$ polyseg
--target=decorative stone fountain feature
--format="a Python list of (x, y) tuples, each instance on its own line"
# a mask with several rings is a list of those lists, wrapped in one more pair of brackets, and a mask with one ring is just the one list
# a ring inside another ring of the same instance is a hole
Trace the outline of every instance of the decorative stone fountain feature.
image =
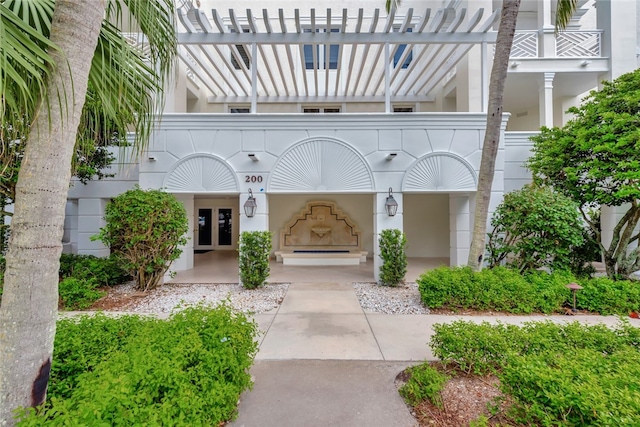
[(348, 218), (333, 202), (319, 201), (308, 202), (302, 211), (290, 220), (280, 234), (280, 249), (275, 252), (278, 261), (288, 265), (356, 265), (361, 262), (366, 262), (367, 251), (362, 251), (361, 244), (361, 234), (355, 223)]

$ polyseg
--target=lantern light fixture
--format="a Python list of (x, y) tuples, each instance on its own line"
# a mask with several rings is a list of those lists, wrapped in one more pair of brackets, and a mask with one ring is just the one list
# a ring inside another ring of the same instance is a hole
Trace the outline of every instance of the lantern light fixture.
[(252, 193), (252, 189), (249, 189), (249, 196), (247, 200), (244, 204), (244, 209), (246, 216), (250, 218), (254, 217), (256, 211), (257, 205), (256, 201)]
[(392, 193), (392, 189), (390, 186), (389, 191), (387, 199), (386, 197), (385, 208), (388, 215), (388, 216), (392, 217), (396, 215), (398, 207), (398, 204), (394, 198)]

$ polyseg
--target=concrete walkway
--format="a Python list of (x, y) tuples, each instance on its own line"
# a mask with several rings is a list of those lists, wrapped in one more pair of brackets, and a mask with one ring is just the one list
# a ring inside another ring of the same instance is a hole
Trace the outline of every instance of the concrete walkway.
[[(262, 333), (256, 362), (251, 371), (255, 381), (254, 389), (241, 397), (238, 419), (230, 426), (243, 427), (333, 426), (364, 427), (407, 427), (416, 424), (398, 394), (394, 382), (396, 375), (408, 366), (434, 358), (428, 345), (434, 324), (461, 320), (498, 322), (520, 324), (526, 321), (549, 319), (558, 322), (580, 321), (588, 324), (603, 323), (614, 326), (618, 321), (614, 316), (451, 316), (429, 315), (388, 315), (366, 312), (361, 308), (351, 284), (333, 283), (298, 283), (291, 284), (281, 306), (272, 313), (254, 315)], [(640, 320), (630, 319), (634, 325), (640, 326)]]

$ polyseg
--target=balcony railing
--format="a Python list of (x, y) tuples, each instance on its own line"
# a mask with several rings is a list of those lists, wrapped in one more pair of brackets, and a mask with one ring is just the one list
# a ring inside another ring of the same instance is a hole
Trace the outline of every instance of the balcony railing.
[[(601, 57), (601, 39), (602, 31), (595, 30), (593, 31), (567, 31), (559, 33), (555, 40), (556, 44), (556, 56), (563, 58)], [(538, 52), (539, 38), (539, 33), (536, 31), (519, 31), (515, 34), (510, 58), (536, 58), (541, 57)]]
[(563, 32), (559, 33), (556, 42), (556, 55), (559, 57), (601, 57), (601, 31), (571, 31), (569, 32)]

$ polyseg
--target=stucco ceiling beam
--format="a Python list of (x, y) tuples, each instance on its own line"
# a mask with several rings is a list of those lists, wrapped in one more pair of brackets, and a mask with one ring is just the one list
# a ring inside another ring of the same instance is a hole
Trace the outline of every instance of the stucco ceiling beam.
[(554, 58), (522, 58), (512, 59), (507, 73), (515, 73), (519, 74), (549, 72), (557, 73), (578, 72), (584, 73), (586, 71), (596, 73), (608, 72), (610, 69), (608, 64), (610, 59), (606, 57), (598, 58)]
[[(318, 53), (316, 47), (318, 43), (313, 43), (312, 46), (313, 73), (315, 90), (314, 94), (317, 96), (319, 94), (318, 71), (318, 63), (319, 59), (317, 53)], [(316, 34), (315, 10), (313, 7), (310, 11), (310, 15), (311, 35), (315, 36)], [(306, 73), (306, 67), (304, 67), (302, 72)]]
[[(330, 49), (330, 45), (325, 45), (324, 49), (324, 53), (325, 59), (324, 57), (325, 79), (325, 91), (324, 95), (328, 96), (330, 68), (330, 57), (329, 53)], [(327, 7), (326, 20), (326, 25), (325, 32), (331, 32), (331, 9)], [(341, 48), (344, 46), (340, 46), (340, 50)], [(339, 70), (339, 65), (337, 67)]]

